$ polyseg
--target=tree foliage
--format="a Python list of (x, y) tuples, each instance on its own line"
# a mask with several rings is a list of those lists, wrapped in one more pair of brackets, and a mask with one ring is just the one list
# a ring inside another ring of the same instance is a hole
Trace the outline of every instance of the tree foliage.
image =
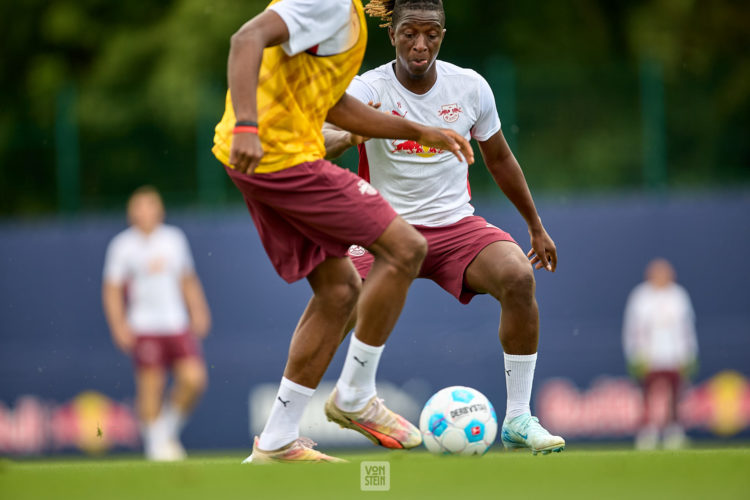
[[(487, 2), (483, 0), (445, 0), (447, 33), (441, 54), (443, 59), (474, 68), (488, 76), (500, 102), (515, 102), (515, 118), (507, 121), (500, 109), (506, 135), (515, 135), (518, 154), (533, 185), (552, 189), (634, 187), (640, 183), (641, 138), (638, 73), (642, 60), (657, 60), (663, 67), (667, 112), (669, 181), (672, 185), (747, 182), (750, 177), (750, 147), (746, 139), (750, 126), (750, 3), (733, 0), (571, 0), (567, 2)], [(84, 200), (96, 207), (105, 199), (120, 197), (135, 184), (151, 181), (192, 201), (197, 191), (196, 150), (202, 149), (201, 121), (218, 119), (222, 111), (229, 38), (244, 22), (265, 7), (266, 1), (170, 0), (159, 2), (113, 2), (102, 0), (28, 0), (0, 4), (0, 214), (55, 210), (55, 135), (61, 89), (75, 88), (75, 116), (80, 132)], [(372, 22), (364, 69), (374, 67), (394, 56), (385, 31)], [(514, 85), (512, 89), (498, 88), (489, 76), (497, 56), (512, 62)]]

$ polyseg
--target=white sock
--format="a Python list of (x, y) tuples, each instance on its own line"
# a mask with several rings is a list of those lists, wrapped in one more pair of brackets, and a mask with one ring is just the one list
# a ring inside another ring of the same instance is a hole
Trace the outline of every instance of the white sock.
[(272, 451), (287, 445), (299, 437), (299, 424), (305, 409), (316, 389), (303, 386), (283, 377), (281, 381), (278, 393), (263, 431), (260, 436), (258, 445), (261, 450)]
[(336, 385), (338, 394), (336, 404), (341, 410), (348, 412), (354, 412), (363, 408), (376, 393), (375, 381), (376, 373), (380, 358), (385, 346), (371, 346), (360, 341), (353, 332), (343, 368)]
[(159, 449), (164, 441), (163, 438), (163, 432), (158, 418), (151, 422), (141, 422), (140, 427), (143, 443), (144, 452), (147, 458), (152, 458), (157, 454)]
[(187, 420), (188, 415), (170, 403), (166, 403), (162, 409), (159, 419), (161, 420), (165, 430), (168, 434), (170, 438), (178, 439), (181, 432)]
[(537, 357), (537, 353), (529, 355), (513, 355), (504, 353), (504, 359), (507, 395), (506, 418), (509, 420), (525, 413), (530, 413), (530, 402), (535, 368)]

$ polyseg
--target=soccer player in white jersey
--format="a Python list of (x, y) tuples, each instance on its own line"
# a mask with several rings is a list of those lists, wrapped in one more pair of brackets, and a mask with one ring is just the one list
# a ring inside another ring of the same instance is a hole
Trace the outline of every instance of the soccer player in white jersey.
[[(204, 391), (207, 379), (200, 343), (210, 329), (210, 314), (199, 278), (196, 273), (188, 241), (180, 228), (163, 224), (164, 210), (160, 194), (149, 185), (134, 191), (128, 202), (127, 211), (130, 227), (114, 237), (106, 252), (103, 281), (103, 307), (114, 343), (124, 352), (132, 356), (135, 366), (136, 408), (141, 423), (145, 456), (151, 460), (168, 461), (183, 459), (186, 453), (179, 440), (179, 434), (188, 416)], [(170, 370), (174, 378), (174, 385), (168, 401), (164, 402), (165, 387)]]
[[(529, 410), (537, 353), (539, 324), (533, 268), (554, 272), (557, 265), (557, 249), (541, 222), (521, 169), (504, 139), (491, 88), (478, 73), (436, 59), (445, 33), (445, 16), (441, 0), (370, 1), (367, 7), (368, 14), (383, 18), (397, 59), (355, 78), (346, 92), (363, 102), (378, 105), (382, 111), (429, 125), (451, 128), (463, 137), (476, 139), (488, 168), (496, 182), (527, 222), (532, 247), (526, 255), (511, 236), (474, 214), (467, 182), (468, 166), (455, 160), (450, 153), (412, 141), (367, 139), (325, 125), (327, 156), (334, 158), (356, 143), (360, 150), (359, 174), (371, 183), (406, 221), (414, 225), (428, 241), (428, 253), (421, 267), (420, 277), (431, 279), (466, 305), (475, 294), (489, 293), (502, 304), (499, 334), (504, 352), (504, 371), (508, 396), (506, 414), (502, 428), (502, 442), (506, 448), (530, 448), (533, 453), (563, 450), (566, 441), (543, 428)], [(370, 346), (352, 337), (341, 378), (326, 408), (329, 419), (368, 435), (355, 425), (347, 425), (375, 394), (375, 372), (383, 349)], [(349, 254), (363, 279), (367, 277), (373, 257), (361, 247), (352, 247)]]
[[(665, 448), (681, 448), (687, 441), (679, 420), (678, 407), (682, 389), (697, 365), (698, 346), (695, 328), (695, 315), (688, 292), (675, 281), (675, 270), (669, 262), (661, 257), (650, 261), (645, 273), (646, 281), (636, 286), (629, 296), (626, 305), (623, 326), (623, 346), (630, 373), (642, 383), (644, 396), (644, 408), (642, 426), (636, 438), (636, 447), (640, 449), (654, 449), (658, 444), (661, 437)], [(660, 414), (658, 401), (663, 398), (668, 401), (666, 415)]]

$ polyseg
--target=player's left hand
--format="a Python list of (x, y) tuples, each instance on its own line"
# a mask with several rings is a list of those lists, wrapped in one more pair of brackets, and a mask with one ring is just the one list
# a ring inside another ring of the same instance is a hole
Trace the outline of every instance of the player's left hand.
[(649, 369), (647, 363), (644, 361), (637, 360), (629, 362), (627, 366), (628, 372), (633, 378), (639, 381), (643, 380), (648, 372)]
[(698, 372), (698, 362), (695, 358), (690, 361), (684, 365), (679, 370), (684, 379), (692, 379)]
[(210, 320), (207, 315), (201, 314), (196, 314), (194, 318), (192, 318), (191, 323), (191, 330), (194, 335), (200, 339), (206, 338), (209, 332), (210, 328)]
[(551, 272), (555, 272), (557, 265), (557, 253), (555, 244), (542, 225), (536, 229), (529, 229), (531, 245), (532, 247), (527, 254), (531, 264), (537, 270), (543, 268)]
[(422, 135), (419, 137), (418, 142), (425, 146), (435, 147), (452, 152), (460, 162), (465, 162), (470, 165), (474, 163), (474, 154), (470, 144), (464, 137), (451, 129), (430, 127), (423, 127)]

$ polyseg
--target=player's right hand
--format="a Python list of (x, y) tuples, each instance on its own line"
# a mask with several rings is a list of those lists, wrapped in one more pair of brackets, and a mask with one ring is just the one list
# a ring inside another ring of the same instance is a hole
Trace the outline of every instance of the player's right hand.
[(429, 127), (425, 127), (423, 132), (418, 141), (422, 145), (439, 148), (445, 150), (451, 151), (461, 162), (465, 161), (470, 165), (474, 163), (474, 155), (473, 150), (469, 142), (461, 135), (450, 129)]
[(235, 134), (233, 137), (230, 153), (230, 163), (236, 170), (248, 175), (252, 175), (264, 154), (261, 142), (258, 135), (253, 133), (246, 132)]

